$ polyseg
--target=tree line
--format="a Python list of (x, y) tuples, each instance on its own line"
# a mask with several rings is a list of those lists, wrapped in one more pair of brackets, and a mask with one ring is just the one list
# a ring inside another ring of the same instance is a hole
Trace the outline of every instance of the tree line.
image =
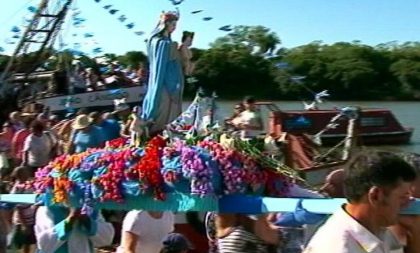
[[(192, 95), (198, 85), (206, 90), (216, 92), (220, 98), (229, 99), (238, 99), (246, 95), (253, 95), (258, 98), (268, 99), (293, 100), (312, 99), (313, 93), (328, 89), (331, 94), (330, 99), (337, 100), (420, 100), (420, 42), (408, 42), (401, 44), (393, 41), (375, 46), (364, 45), (358, 41), (348, 42), (340, 42), (330, 45), (317, 41), (301, 46), (293, 48), (285, 48), (281, 46), (281, 41), (277, 34), (262, 26), (238, 26), (224, 36), (215, 40), (208, 49), (201, 49), (193, 48), (193, 59), (196, 63), (196, 70), (194, 75), (199, 82), (194, 86), (187, 84), (186, 91), (187, 95)], [(141, 63), (147, 66), (145, 53), (132, 50), (124, 55), (106, 54), (108, 58), (119, 61), (124, 65), (137, 67)], [(80, 59), (87, 65), (96, 64), (91, 58), (85, 56)], [(0, 71), (4, 67), (8, 56), (0, 56)], [(67, 52), (68, 58), (72, 58), (71, 53)], [(297, 76), (304, 77), (296, 81)]]

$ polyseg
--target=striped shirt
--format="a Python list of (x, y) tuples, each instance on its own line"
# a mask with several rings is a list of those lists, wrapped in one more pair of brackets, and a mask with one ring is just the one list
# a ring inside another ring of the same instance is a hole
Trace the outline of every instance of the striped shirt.
[[(35, 218), (36, 210), (29, 204), (19, 204), (18, 206), (17, 204), (13, 213), (13, 219), (12, 217), (13, 224), (26, 225), (34, 225), (35, 223)], [(34, 193), (33, 187), (32, 189), (29, 184), (16, 182), (12, 188), (10, 193), (15, 194), (27, 194)]]
[(267, 245), (259, 238), (254, 234), (245, 230), (242, 226), (238, 226), (233, 229), (233, 231), (226, 236), (218, 239), (217, 244), (218, 242), (218, 248), (220, 253), (268, 253)]

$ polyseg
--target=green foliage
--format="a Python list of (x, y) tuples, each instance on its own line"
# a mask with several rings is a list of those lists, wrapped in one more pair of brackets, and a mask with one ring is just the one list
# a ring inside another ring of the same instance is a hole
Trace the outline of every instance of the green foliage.
[[(211, 43), (210, 48), (205, 50), (192, 47), (193, 59), (196, 65), (194, 76), (199, 80), (198, 85), (209, 91), (216, 91), (219, 97), (226, 99), (239, 99), (246, 95), (253, 95), (260, 99), (277, 99), (306, 100), (314, 98), (312, 92), (317, 92), (327, 89), (332, 94), (331, 99), (342, 100), (377, 100), (420, 99), (420, 42), (407, 42), (399, 45), (396, 41), (380, 44), (375, 47), (364, 45), (359, 41), (347, 42), (341, 42), (330, 45), (325, 44), (321, 41), (317, 41), (294, 48), (287, 48), (281, 47), (281, 41), (277, 34), (262, 26), (236, 26), (231, 32)], [(137, 67), (141, 64), (147, 65), (147, 57), (143, 52), (131, 51), (123, 55), (107, 54), (103, 55), (112, 61), (118, 61), (125, 66)], [(43, 56), (47, 62), (46, 67), (62, 69), (74, 59), (70, 52), (64, 52), (58, 53), (51, 51)], [(19, 68), (26, 69), (32, 62), (39, 61), (32, 52), (18, 60), (24, 64)], [(93, 59), (84, 56), (79, 59), (85, 66), (98, 67)], [(292, 76), (306, 76), (301, 84), (291, 81)], [(8, 57), (0, 55), (0, 70), (5, 67)], [(187, 86), (185, 90), (187, 95), (193, 96), (195, 92), (192, 86)], [(288, 67), (276, 67), (280, 63), (287, 63)]]
[(124, 55), (116, 57), (117, 60), (124, 65), (128, 67), (129, 66), (136, 69), (137, 68), (142, 64), (146, 63), (147, 61), (147, 57), (143, 52), (139, 51), (129, 51)]
[(10, 58), (9, 56), (4, 55), (0, 55), (0, 72), (1, 72), (5, 69), (8, 62)]

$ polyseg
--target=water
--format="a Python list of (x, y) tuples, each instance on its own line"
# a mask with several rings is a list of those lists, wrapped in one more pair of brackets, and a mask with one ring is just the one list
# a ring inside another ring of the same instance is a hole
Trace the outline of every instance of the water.
[[(420, 153), (420, 102), (366, 102), (354, 101), (338, 102), (334, 101), (323, 104), (319, 107), (324, 109), (336, 107), (353, 106), (360, 106), (363, 108), (386, 108), (391, 110), (399, 121), (403, 126), (415, 128), (410, 144), (398, 146), (380, 146), (380, 148), (394, 150)], [(219, 116), (222, 118), (230, 116), (237, 101), (218, 101), (219, 111)], [(303, 109), (302, 103), (299, 101), (275, 101), (275, 103), (281, 110)], [(268, 110), (265, 109), (262, 111), (264, 116), (268, 117)]]

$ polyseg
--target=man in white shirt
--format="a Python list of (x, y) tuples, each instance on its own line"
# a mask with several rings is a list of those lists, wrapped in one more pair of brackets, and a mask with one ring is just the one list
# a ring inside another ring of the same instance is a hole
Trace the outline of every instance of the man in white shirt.
[(137, 210), (133, 210), (128, 212), (123, 222), (121, 244), (116, 253), (159, 253), (162, 246), (162, 241), (169, 233), (173, 232), (175, 218), (173, 212), (157, 212)]
[(232, 123), (236, 128), (241, 130), (241, 138), (248, 139), (256, 137), (261, 134), (264, 128), (262, 119), (260, 114), (256, 107), (255, 103), (255, 99), (252, 97), (245, 97), (243, 101), (243, 106), (244, 104), (245, 110), (240, 113), (238, 117), (232, 120)]
[(396, 245), (392, 245), (390, 231), (386, 228), (397, 223), (401, 209), (409, 204), (410, 198), (409, 190), (411, 184), (416, 178), (416, 174), (413, 168), (401, 158), (389, 152), (373, 151), (365, 152), (354, 157), (345, 170), (344, 189), (348, 203), (330, 217), (324, 225), (318, 230), (309, 243), (303, 253), (323, 253), (327, 252), (342, 253), (403, 253), (402, 249)]

